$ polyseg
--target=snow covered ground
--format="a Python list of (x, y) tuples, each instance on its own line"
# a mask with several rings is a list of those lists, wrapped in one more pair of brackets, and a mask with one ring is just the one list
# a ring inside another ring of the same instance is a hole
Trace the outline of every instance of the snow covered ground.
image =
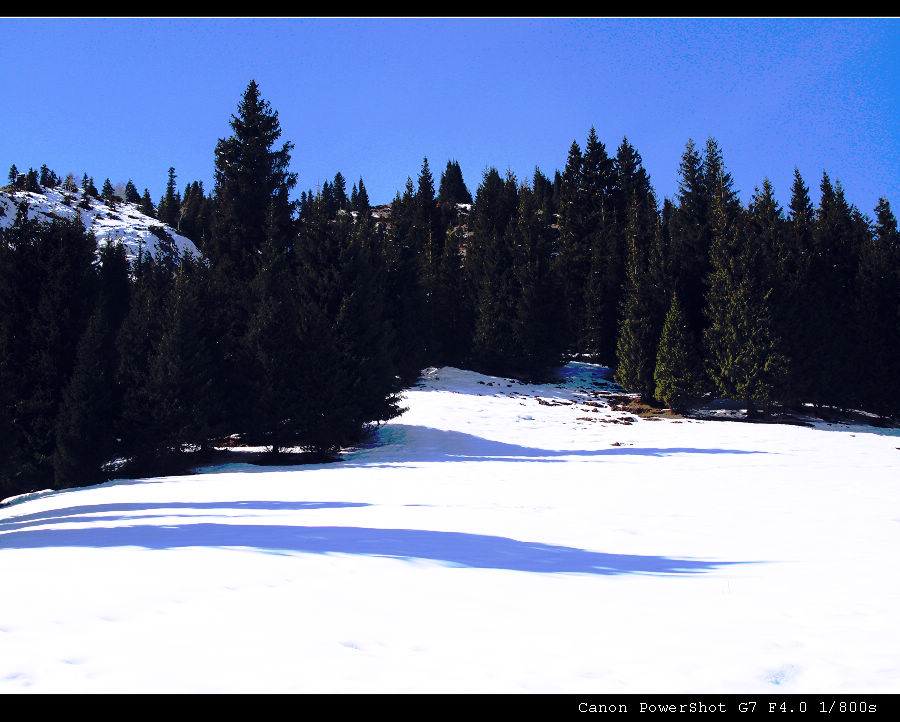
[[(113, 209), (98, 199), (91, 198), (91, 209), (82, 209), (78, 205), (82, 197), (81, 191), (69, 193), (59, 187), (44, 189), (42, 193), (19, 191), (0, 191), (0, 228), (8, 227), (15, 221), (18, 204), (26, 201), (28, 209), (28, 217), (48, 222), (55, 218), (73, 219), (78, 212), (86, 228), (93, 231), (100, 246), (118, 242), (124, 244), (129, 261), (136, 258), (140, 247), (154, 255), (158, 249), (158, 237), (151, 231), (151, 227), (162, 227), (172, 238), (180, 255), (188, 249), (196, 256), (200, 253), (190, 240), (162, 222), (140, 212), (135, 204), (118, 201)], [(71, 200), (68, 206), (64, 201), (67, 196)]]
[(406, 396), (407, 413), (379, 430), (379, 444), (349, 451), (341, 463), (285, 468), (230, 464), (188, 476), (130, 480), (27, 498), (0, 510), (0, 692), (661, 692), (900, 692), (900, 562), (900, 435), (867, 427), (799, 426), (671, 419), (639, 420), (604, 404), (604, 368), (570, 363), (564, 384), (532, 386), (449, 368), (431, 369)]

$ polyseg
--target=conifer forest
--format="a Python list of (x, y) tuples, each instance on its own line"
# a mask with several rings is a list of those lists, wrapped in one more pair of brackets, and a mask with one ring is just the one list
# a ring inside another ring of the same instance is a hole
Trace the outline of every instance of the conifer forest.
[(155, 203), (129, 180), (121, 197), (107, 179), (98, 192), (92, 177), (62, 179), (49, 169), (10, 172), (8, 191), (66, 187), (82, 207), (129, 202), (191, 240), (200, 253), (182, 252), (163, 238), (157, 251), (128, 259), (121, 244), (100, 244), (78, 217), (43, 223), (29, 218), (24, 206), (0, 236), (0, 498), (35, 490), (95, 484), (116, 474), (152, 473), (229, 443), (268, 447), (274, 456), (299, 448), (314, 459), (328, 459), (401, 411), (401, 395), (428, 366), (452, 366), (527, 380), (544, 380), (573, 355), (612, 368), (614, 381), (649, 404), (687, 412), (713, 397), (740, 401), (757, 420), (797, 410), (822, 416), (848, 410), (863, 410), (892, 423), (900, 414), (900, 245), (896, 218), (884, 197), (871, 213), (847, 203), (841, 183), (828, 176), (806, 180), (796, 170), (788, 208), (777, 203), (772, 185), (764, 178), (746, 204), (737, 197), (722, 149), (713, 138), (683, 148), (676, 197), (659, 200), (637, 149), (624, 138), (613, 152), (590, 130), (583, 144), (572, 142), (563, 170), (522, 179), (490, 167), (470, 191), (455, 160), (436, 176), (426, 159), (388, 206), (372, 207), (362, 177), (349, 183), (340, 172), (319, 188), (300, 191), (291, 164), (294, 145), (283, 138), (278, 114), (251, 81), (231, 118), (232, 133), (215, 145), (215, 188), (191, 181), (179, 192), (173, 166), (164, 196)]

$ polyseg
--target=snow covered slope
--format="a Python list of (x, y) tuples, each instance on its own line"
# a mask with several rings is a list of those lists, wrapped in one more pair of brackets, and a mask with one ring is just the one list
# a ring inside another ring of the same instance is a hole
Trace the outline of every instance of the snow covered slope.
[(406, 396), (407, 413), (378, 430), (378, 443), (349, 451), (341, 463), (282, 468), (235, 464), (207, 468), (192, 476), (128, 480), (30, 498), (0, 510), (0, 691), (205, 692), (900, 692), (900, 573), (900, 436), (861, 427), (824, 428), (679, 419), (640, 420), (607, 405), (605, 368), (570, 363), (560, 384), (528, 385), (449, 368), (431, 369)]
[[(45, 188), (42, 193), (0, 190), (0, 228), (6, 228), (14, 222), (19, 204), (27, 202), (29, 217), (49, 221), (55, 218), (72, 219), (79, 212), (85, 227), (94, 232), (99, 246), (111, 242), (124, 243), (129, 260), (135, 259), (140, 247), (155, 255), (157, 251), (159, 238), (151, 228), (161, 228), (173, 238), (176, 247), (180, 253), (189, 248), (196, 256), (199, 252), (191, 241), (157, 219), (144, 215), (135, 204), (118, 201), (113, 209), (98, 199), (91, 198), (91, 209), (78, 208), (82, 192), (69, 193), (59, 188)], [(69, 204), (64, 203), (66, 196), (70, 197)]]

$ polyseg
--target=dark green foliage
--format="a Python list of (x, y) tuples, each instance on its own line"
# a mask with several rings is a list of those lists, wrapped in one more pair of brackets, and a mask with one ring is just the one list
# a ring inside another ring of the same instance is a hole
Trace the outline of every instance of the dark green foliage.
[(97, 278), (93, 266), (95, 241), (76, 217), (74, 221), (56, 220), (49, 224), (38, 224), (26, 220), (22, 210), (11, 228), (3, 231), (0, 261), (0, 309), (4, 318), (0, 328), (0, 379), (3, 383), (1, 426), (7, 451), (2, 462), (2, 477), (7, 488), (21, 491), (52, 484), (57, 425), (64, 391), (72, 374), (79, 344), (94, 304)]
[(559, 234), (558, 243), (558, 253), (555, 259), (555, 268), (564, 296), (561, 319), (566, 328), (567, 348), (580, 352), (579, 346), (585, 321), (584, 302), (586, 281), (590, 270), (590, 251), (584, 219), (582, 169), (583, 161), (580, 148), (574, 140), (570, 147), (565, 169), (559, 180), (553, 187), (559, 188), (557, 201)]
[(629, 210), (629, 221), (625, 230), (626, 254), (626, 277), (617, 346), (615, 379), (625, 387), (639, 393), (646, 402), (655, 398), (656, 384), (654, 377), (659, 343), (666, 309), (662, 254), (662, 231), (654, 197), (649, 188), (637, 188), (632, 189), (632, 199)]
[(687, 318), (676, 292), (672, 297), (672, 301), (664, 323), (659, 346), (654, 377), (655, 385), (654, 397), (676, 410), (681, 411), (687, 410), (699, 400), (702, 392), (702, 380), (699, 373), (700, 361), (697, 351), (697, 343), (688, 324)]
[(464, 182), (462, 172), (459, 164), (455, 159), (447, 162), (446, 170), (442, 173), (437, 198), (438, 204), (447, 204), (472, 203), (472, 197)]
[(209, 234), (202, 248), (211, 265), (213, 292), (219, 304), (211, 321), (220, 337), (221, 355), (217, 362), (216, 383), (229, 390), (230, 418), (237, 419), (247, 416), (252, 400), (249, 389), (251, 357), (244, 343), (253, 309), (250, 289), (257, 270), (259, 255), (275, 225), (279, 229), (277, 243), (287, 250), (292, 242), (293, 205), (287, 196), (296, 183), (296, 174), (289, 172), (291, 143), (275, 146), (282, 133), (277, 112), (260, 96), (257, 84), (251, 80), (231, 121), (233, 135), (216, 143), (216, 188)]
[(82, 190), (84, 195), (93, 197), (99, 199), (100, 195), (94, 183), (93, 177), (89, 177), (85, 174), (82, 181)]
[(129, 203), (140, 204), (141, 202), (141, 197), (131, 179), (129, 179), (125, 185), (124, 194), (124, 200)]
[(900, 235), (895, 217), (887, 200), (881, 197), (875, 209), (876, 215), (873, 237), (866, 239), (862, 244), (856, 281), (857, 291), (855, 315), (857, 320), (856, 374), (853, 383), (861, 406), (885, 415), (896, 414), (900, 408), (900, 379), (897, 374), (900, 369)]
[(24, 191), (29, 192), (38, 193), (43, 192), (38, 182), (38, 172), (32, 168), (29, 169), (25, 176)]
[(150, 217), (156, 217), (156, 210), (152, 202), (148, 189), (145, 188), (144, 192), (140, 200), (140, 204), (139, 208), (142, 213)]
[(337, 211), (346, 211), (349, 207), (349, 199), (346, 192), (346, 182), (342, 174), (339, 171), (335, 176), (333, 180), (332, 186), (334, 201)]
[(202, 182), (195, 181), (186, 187), (182, 199), (176, 228), (178, 232), (190, 239), (202, 250), (210, 232), (210, 220), (212, 208), (212, 200), (205, 195)]
[(511, 225), (510, 234), (513, 250), (513, 263), (516, 285), (515, 360), (510, 359), (506, 365), (518, 376), (533, 379), (544, 379), (562, 360), (566, 341), (558, 321), (558, 310), (563, 298), (556, 276), (552, 271), (553, 237), (547, 218), (540, 207), (541, 197), (524, 185), (519, 191), (520, 202), (515, 223)]
[(815, 403), (847, 408), (854, 400), (851, 391), (853, 386), (847, 383), (847, 369), (852, 368), (856, 340), (854, 330), (854, 291), (857, 261), (866, 231), (865, 224), (845, 200), (840, 184), (832, 185), (827, 174), (823, 174), (821, 185), (821, 198), (813, 234), (812, 254), (810, 260), (808, 293), (812, 306), (809, 320), (813, 330), (811, 354), (815, 359), (814, 387), (811, 400)]
[(412, 181), (408, 178), (403, 196), (397, 195), (391, 206), (392, 227), (386, 237), (382, 248), (384, 288), (387, 320), (394, 332), (396, 341), (393, 347), (392, 362), (402, 386), (414, 383), (422, 368), (426, 365), (425, 320), (422, 315), (425, 299), (422, 278), (422, 249), (416, 242), (417, 238), (414, 227), (416, 201), (416, 194)]
[(115, 411), (110, 359), (105, 353), (108, 349), (107, 339), (111, 336), (106, 309), (99, 305), (94, 311), (78, 344), (73, 371), (63, 392), (55, 430), (55, 447), (52, 458), (54, 475), (53, 485), (58, 488), (89, 485), (103, 480), (102, 466), (113, 456), (115, 445), (113, 422)]
[(725, 397), (742, 399), (748, 404), (748, 415), (753, 415), (757, 404), (766, 409), (780, 396), (787, 364), (781, 339), (776, 329), (773, 308), (774, 285), (777, 279), (776, 252), (782, 227), (781, 211), (774, 199), (771, 184), (766, 180), (761, 191), (756, 192), (748, 213), (737, 216), (727, 227), (722, 219), (724, 211), (720, 196), (713, 199), (714, 240), (707, 306), (709, 321), (705, 333), (707, 352), (707, 371), (719, 394)]
[(216, 414), (221, 411), (220, 397), (222, 390), (215, 387), (213, 375), (214, 363), (214, 339), (209, 336), (210, 328), (206, 321), (209, 298), (207, 287), (208, 274), (205, 265), (188, 254), (180, 259), (175, 278), (163, 308), (163, 332), (149, 359), (147, 385), (151, 411), (152, 435), (159, 450), (166, 454), (181, 452), (186, 444), (202, 448), (206, 447), (219, 421)]
[(351, 204), (351, 209), (357, 212), (358, 214), (367, 216), (371, 209), (369, 198), (362, 178), (360, 177), (358, 185), (356, 197)]
[(494, 167), (486, 171), (476, 194), (472, 219), (473, 235), (470, 240), (466, 258), (466, 269), (474, 305), (474, 325), (472, 341), (472, 361), (476, 368), (492, 373), (500, 373), (510, 369), (511, 363), (518, 356), (515, 332), (517, 312), (517, 289), (513, 265), (512, 232), (518, 207), (518, 187), (514, 177), (509, 176), (504, 180)]
[(290, 191), (296, 184), (296, 174), (289, 171), (292, 143), (287, 142), (276, 148), (281, 132), (278, 114), (260, 95), (257, 83), (251, 80), (231, 121), (232, 135), (218, 141), (215, 152), (215, 206), (211, 221), (211, 235), (204, 251), (218, 273), (234, 273), (235, 284), (248, 283), (255, 275), (255, 257), (262, 248), (266, 239), (267, 217), (272, 199), (278, 195), (283, 206), (276, 210), (284, 219), (290, 217), (293, 209), (284, 190)]
[(60, 180), (56, 173), (50, 170), (46, 164), (42, 164), (40, 171), (40, 175), (38, 179), (38, 184), (43, 187), (50, 188), (54, 188), (59, 184)]
[(174, 167), (170, 167), (168, 171), (168, 179), (165, 192), (158, 205), (156, 216), (162, 222), (174, 228), (178, 225), (179, 215), (181, 207), (181, 198), (176, 189), (176, 176)]
[(113, 205), (116, 199), (115, 191), (111, 183), (109, 178), (106, 178), (102, 188), (101, 195), (102, 200), (108, 204), (106, 205)]

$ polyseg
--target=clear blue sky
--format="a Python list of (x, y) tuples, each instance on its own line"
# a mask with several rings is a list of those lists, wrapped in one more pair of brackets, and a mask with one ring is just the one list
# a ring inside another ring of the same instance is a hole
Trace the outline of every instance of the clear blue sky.
[(21, 170), (44, 163), (61, 175), (89, 173), (97, 183), (133, 180), (140, 192), (147, 186), (155, 202), (163, 193), (169, 166), (175, 166), (179, 188), (196, 179), (212, 189), (215, 141), (230, 134), (229, 120), (252, 77), (280, 117), (284, 139), (295, 143), (292, 168), (299, 173), (298, 193), (342, 173), (349, 186), (362, 175), (372, 203), (389, 202), (428, 157), (436, 182), (449, 159), (457, 159), (472, 193), (489, 165), (529, 179), (537, 165), (548, 175), (563, 167), (572, 140), (582, 146), (592, 125), (612, 155), (625, 135), (642, 155), (660, 200), (676, 193), (679, 160), (688, 139), (717, 138), (744, 203), (767, 175), (786, 205), (795, 165), (800, 169), (817, 202), (822, 171), (843, 183), (848, 199), (869, 215), (882, 194), (900, 211), (900, 20), (890, 19), (94, 19), (0, 18), (0, 161), (3, 179), (12, 162)]

